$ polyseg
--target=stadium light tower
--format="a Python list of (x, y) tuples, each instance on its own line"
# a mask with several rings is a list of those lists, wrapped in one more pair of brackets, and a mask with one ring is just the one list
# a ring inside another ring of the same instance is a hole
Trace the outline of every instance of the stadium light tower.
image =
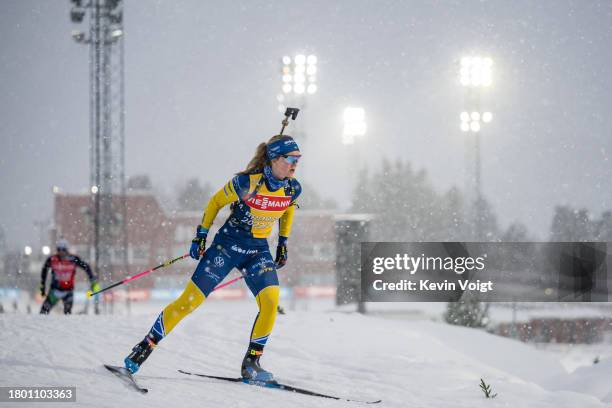
[[(123, 0), (71, 0), (70, 21), (76, 25), (71, 37), (78, 43), (89, 47), (89, 92), (90, 176), (91, 200), (95, 209), (92, 236), (95, 268), (100, 271), (102, 280), (113, 280), (112, 273), (114, 264), (121, 265), (117, 262), (112, 262), (114, 248), (123, 250), (118, 252), (127, 273), (127, 236), (125, 194), (124, 79), (124, 51)], [(86, 20), (88, 24), (86, 31), (79, 28)], [(122, 200), (112, 199), (118, 193), (122, 194)]]
[(303, 96), (315, 94), (318, 89), (317, 82), (318, 60), (315, 55), (309, 55), (299, 54), (294, 57), (284, 56), (281, 61), (282, 65), (281, 73), (282, 77), (281, 93), (277, 97), (279, 104), (278, 108), (280, 112), (284, 112), (286, 107), (297, 102), (304, 103)]
[[(482, 125), (491, 122), (493, 117), (491, 112), (482, 110), (481, 106), (483, 97), (486, 91), (492, 84), (492, 70), (493, 62), (491, 58), (479, 56), (467, 56), (462, 58), (460, 62), (459, 81), (465, 91), (464, 111), (460, 115), (460, 128), (462, 132), (472, 134), (473, 138), (466, 140), (467, 147), (473, 139), (473, 159), (470, 159), (469, 148), (466, 149), (466, 191), (469, 195), (472, 190), (474, 195), (473, 200), (472, 215), (475, 239), (483, 239), (482, 210), (481, 165), (481, 145), (480, 137), (482, 130)], [(474, 175), (469, 177), (470, 173)]]
[(306, 56), (302, 54), (298, 54), (293, 59), (287, 55), (282, 58), (282, 93), (285, 95), (294, 95), (301, 96), (305, 94), (313, 94), (317, 92), (316, 76), (317, 72), (317, 64), (318, 60), (315, 55), (310, 55)]
[(354, 178), (356, 187), (358, 186), (359, 180), (359, 173), (353, 171), (357, 167), (361, 167), (363, 162), (361, 158), (363, 154), (363, 143), (356, 143), (357, 139), (361, 138), (366, 134), (367, 128), (365, 117), (365, 110), (361, 107), (348, 107), (344, 109), (343, 115), (344, 127), (343, 125), (342, 142), (346, 148), (346, 154), (349, 165), (346, 166), (348, 179)]
[[(279, 112), (285, 112), (286, 107), (297, 107), (303, 110), (306, 108), (306, 101), (308, 97), (314, 95), (318, 90), (317, 78), (318, 70), (318, 59), (316, 55), (297, 54), (293, 57), (287, 56), (282, 57), (281, 62), (281, 92), (277, 95), (278, 107)], [(300, 126), (298, 124), (293, 132), (295, 137), (299, 134), (305, 138), (304, 132), (299, 131)]]

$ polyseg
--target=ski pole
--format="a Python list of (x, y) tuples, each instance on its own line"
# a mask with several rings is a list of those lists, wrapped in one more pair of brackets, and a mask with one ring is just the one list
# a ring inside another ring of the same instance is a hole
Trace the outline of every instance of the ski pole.
[(244, 278), (244, 275), (242, 275), (229, 281), (225, 283), (219, 285), (214, 288), (213, 291), (215, 291), (224, 287), (228, 286), (237, 281)]
[(115, 287), (129, 282), (139, 278), (161, 268), (166, 267), (178, 261), (189, 257), (188, 253), (181, 256), (167, 261), (153, 268), (144, 271), (137, 274), (133, 276), (129, 276), (122, 280), (114, 283), (109, 286), (95, 292), (87, 291), (87, 297), (91, 297), (100, 293), (106, 291)]
[(242, 279), (245, 278), (245, 275), (241, 275), (241, 276), (235, 278), (225, 283), (219, 285), (214, 288), (213, 291), (215, 291), (219, 289), (221, 289), (232, 284), (237, 281)]

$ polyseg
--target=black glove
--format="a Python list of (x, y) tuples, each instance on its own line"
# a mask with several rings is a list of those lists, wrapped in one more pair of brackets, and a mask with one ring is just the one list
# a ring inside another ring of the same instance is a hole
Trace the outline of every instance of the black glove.
[(276, 257), (275, 261), (277, 269), (282, 268), (286, 263), (288, 258), (287, 243), (287, 237), (279, 236), (278, 244), (276, 253)]
[(43, 282), (41, 282), (40, 287), (40, 293), (42, 297), (45, 297), (46, 293), (45, 292), (45, 283)]
[(204, 252), (205, 248), (205, 244), (207, 236), (208, 230), (200, 225), (196, 229), (196, 237), (192, 241), (190, 252), (190, 256), (197, 261)]

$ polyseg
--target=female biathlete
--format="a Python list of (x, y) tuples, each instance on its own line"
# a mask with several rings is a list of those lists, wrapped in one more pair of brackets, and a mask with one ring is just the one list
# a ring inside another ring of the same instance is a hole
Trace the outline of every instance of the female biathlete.
[[(251, 332), (249, 345), (241, 367), (241, 374), (244, 378), (259, 381), (273, 381), (273, 375), (260, 366), (259, 360), (274, 326), (279, 298), (279, 284), (276, 269), (284, 266), (287, 260), (287, 240), (290, 234), (297, 199), (301, 192), (301, 186), (293, 176), (301, 156), (297, 143), (290, 136), (276, 135), (266, 143), (261, 143), (246, 169), (235, 176), (210, 198), (190, 249), (190, 256), (197, 260), (202, 257), (184, 291), (176, 300), (165, 307), (144, 339), (133, 348), (131, 353), (124, 360), (125, 366), (132, 374), (137, 372), (159, 342), (172, 331), (183, 318), (197, 308), (234, 267), (243, 273), (247, 285), (255, 297), (259, 310)], [(215, 236), (211, 245), (205, 251), (205, 244), (208, 232), (220, 209), (231, 204), (231, 214)], [(276, 257), (272, 258), (266, 238), (271, 234), (273, 224), (279, 221), (279, 235)]]

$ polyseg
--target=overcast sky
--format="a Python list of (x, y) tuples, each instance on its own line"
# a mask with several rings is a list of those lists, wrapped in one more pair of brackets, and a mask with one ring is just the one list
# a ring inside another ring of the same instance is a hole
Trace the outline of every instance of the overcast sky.
[[(148, 172), (157, 188), (170, 194), (188, 178), (197, 177), (218, 187), (248, 162), (256, 145), (278, 132), (280, 119), (275, 98), (280, 89), (279, 58), (301, 52), (319, 57), (318, 90), (298, 120), (308, 136), (301, 142), (304, 158), (299, 176), (345, 207), (353, 181), (350, 170), (358, 167), (341, 142), (343, 108), (350, 105), (365, 108), (369, 132), (361, 142), (363, 162), (375, 167), (382, 157), (405, 159), (428, 171), (434, 185), (441, 191), (455, 185), (463, 189), (465, 164), (464, 134), (458, 128), (464, 93), (457, 80), (457, 64), (462, 55), (481, 52), (494, 59), (493, 82), (487, 103), (495, 118), (482, 132), (483, 192), (498, 214), (503, 227), (516, 220), (524, 223), (540, 238), (545, 239), (555, 204), (586, 207), (596, 215), (612, 207), (612, 45), (612, 1), (264, 1), (127, 1), (125, 5), (127, 176)], [(0, 106), (1, 124), (0, 189), (2, 196), (0, 223), (13, 244), (39, 243), (33, 221), (50, 219), (53, 210), (53, 184), (68, 192), (85, 192), (89, 181), (88, 88), (88, 51), (70, 38), (69, 0), (2, 0), (0, 16)]]

